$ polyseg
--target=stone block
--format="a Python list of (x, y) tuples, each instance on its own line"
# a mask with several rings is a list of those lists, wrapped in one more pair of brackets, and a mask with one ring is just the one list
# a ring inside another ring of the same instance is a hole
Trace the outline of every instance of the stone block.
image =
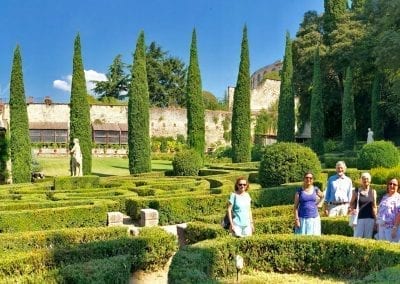
[(107, 222), (109, 226), (116, 225), (122, 225), (123, 223), (123, 219), (124, 215), (120, 212), (108, 212), (107, 215)]
[(146, 227), (151, 226), (157, 226), (159, 221), (159, 214), (157, 210), (153, 209), (141, 209), (140, 214), (141, 215), (140, 222), (140, 226)]

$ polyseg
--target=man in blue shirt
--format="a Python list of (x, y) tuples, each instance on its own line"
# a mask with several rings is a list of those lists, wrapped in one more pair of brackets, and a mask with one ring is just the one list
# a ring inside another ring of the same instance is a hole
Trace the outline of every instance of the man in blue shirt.
[(325, 195), (325, 201), (326, 207), (325, 212), (329, 217), (336, 216), (346, 216), (348, 212), (349, 203), (351, 199), (353, 186), (350, 178), (345, 175), (346, 166), (344, 161), (338, 161), (336, 164), (336, 174), (330, 177), (327, 182), (327, 189)]

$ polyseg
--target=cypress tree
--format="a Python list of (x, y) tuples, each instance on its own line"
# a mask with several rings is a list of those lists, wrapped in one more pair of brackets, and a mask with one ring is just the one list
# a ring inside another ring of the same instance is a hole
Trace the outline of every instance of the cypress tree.
[(188, 69), (186, 102), (187, 106), (187, 119), (188, 123), (187, 128), (187, 142), (189, 147), (194, 149), (204, 159), (205, 143), (205, 121), (204, 104), (202, 92), (201, 76), (198, 62), (197, 47), (196, 32), (193, 28), (190, 52), (190, 61)]
[(294, 100), (294, 96), (292, 82), (293, 75), (292, 52), (292, 44), (289, 32), (286, 32), (286, 45), (281, 77), (281, 81), (279, 101), (278, 110), (278, 118), (277, 141), (280, 142), (293, 142), (295, 139), (294, 130), (295, 132), (295, 117)]
[(381, 73), (377, 73), (375, 76), (373, 83), (372, 89), (371, 100), (371, 127), (374, 133), (374, 139), (377, 140), (382, 140), (384, 137), (383, 133), (384, 125), (383, 116), (383, 112), (380, 105), (381, 99), (381, 90), (382, 86), (383, 76)]
[(128, 107), (128, 143), (129, 151), (128, 155), (129, 161), (129, 170), (131, 174), (143, 173), (151, 171), (151, 152), (150, 145), (149, 122), (149, 95), (147, 78), (146, 65), (145, 43), (144, 32), (141, 31), (138, 38), (131, 71), (131, 75), (132, 79), (128, 94), (129, 98)]
[(313, 78), (313, 82), (311, 100), (310, 116), (311, 124), (311, 148), (319, 155), (324, 154), (324, 114), (322, 100), (322, 84), (320, 63), (319, 48), (318, 46), (315, 51), (314, 58)]
[(14, 183), (22, 183), (31, 181), (31, 162), (32, 158), (29, 131), (29, 126), (25, 95), (22, 68), (22, 62), (20, 50), (18, 44), (14, 52), (13, 64), (11, 73), (10, 92), (10, 139), (12, 142), (10, 146), (12, 169), (12, 178)]
[(346, 77), (344, 87), (344, 92), (342, 106), (342, 138), (343, 146), (345, 150), (353, 150), (355, 145), (356, 139), (356, 124), (355, 119), (354, 98), (352, 88), (352, 71), (349, 66), (346, 71)]
[(81, 53), (81, 48), (80, 37), (78, 33), (75, 39), (74, 44), (73, 67), (71, 90), (70, 109), (70, 146), (72, 147), (74, 138), (78, 138), (80, 145), (83, 159), (82, 164), (82, 169), (83, 175), (88, 175), (91, 173), (92, 163), (92, 158), (91, 154), (92, 148), (92, 134), (90, 118), (90, 109), (87, 97), (86, 83), (82, 58)]
[(234, 95), (232, 117), (232, 160), (234, 163), (247, 162), (251, 160), (251, 154), (250, 105), (250, 73), (249, 52), (247, 34), (247, 28), (245, 24), (243, 31), (243, 34), (241, 46), (241, 53), (238, 77), (236, 87), (234, 91)]

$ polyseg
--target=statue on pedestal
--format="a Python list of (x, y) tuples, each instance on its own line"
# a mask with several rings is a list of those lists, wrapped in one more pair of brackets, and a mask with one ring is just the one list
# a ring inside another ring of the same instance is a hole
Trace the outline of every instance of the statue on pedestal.
[(372, 130), (370, 129), (372, 128), (368, 128), (367, 139), (367, 144), (374, 142), (373, 136), (374, 134)]
[(79, 143), (79, 139), (77, 138), (75, 138), (73, 139), (74, 145), (70, 152), (71, 156), (71, 175), (74, 176), (81, 176), (83, 175), (82, 170), (82, 154), (81, 149)]

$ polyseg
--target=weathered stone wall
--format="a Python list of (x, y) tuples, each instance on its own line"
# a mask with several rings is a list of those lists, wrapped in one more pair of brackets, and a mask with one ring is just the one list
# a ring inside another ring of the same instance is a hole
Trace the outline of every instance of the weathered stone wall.
[[(266, 79), (263, 83), (254, 89), (251, 89), (250, 98), (250, 106), (252, 113), (257, 112), (263, 109), (267, 109), (275, 102), (279, 99), (280, 87), (280, 81), (274, 80)], [(234, 87), (228, 87), (228, 99), (229, 109), (233, 110), (232, 109), (234, 96)]]
[[(187, 129), (186, 131), (187, 124), (186, 109), (178, 108), (150, 108), (150, 132), (151, 136), (171, 136), (175, 138), (180, 134), (186, 137)], [(27, 109), (30, 122), (68, 122), (69, 126), (69, 104), (28, 104)], [(230, 121), (231, 113), (224, 111), (206, 111), (205, 115), (206, 137), (206, 146), (210, 147), (217, 144), (222, 145), (227, 145), (223, 137), (224, 130), (223, 127), (223, 120), (228, 119), (230, 128)], [(92, 105), (90, 109), (91, 122), (102, 123), (120, 123), (127, 124), (127, 106), (116, 106)], [(6, 104), (2, 113), (3, 124), (8, 128), (9, 116), (9, 105)]]

